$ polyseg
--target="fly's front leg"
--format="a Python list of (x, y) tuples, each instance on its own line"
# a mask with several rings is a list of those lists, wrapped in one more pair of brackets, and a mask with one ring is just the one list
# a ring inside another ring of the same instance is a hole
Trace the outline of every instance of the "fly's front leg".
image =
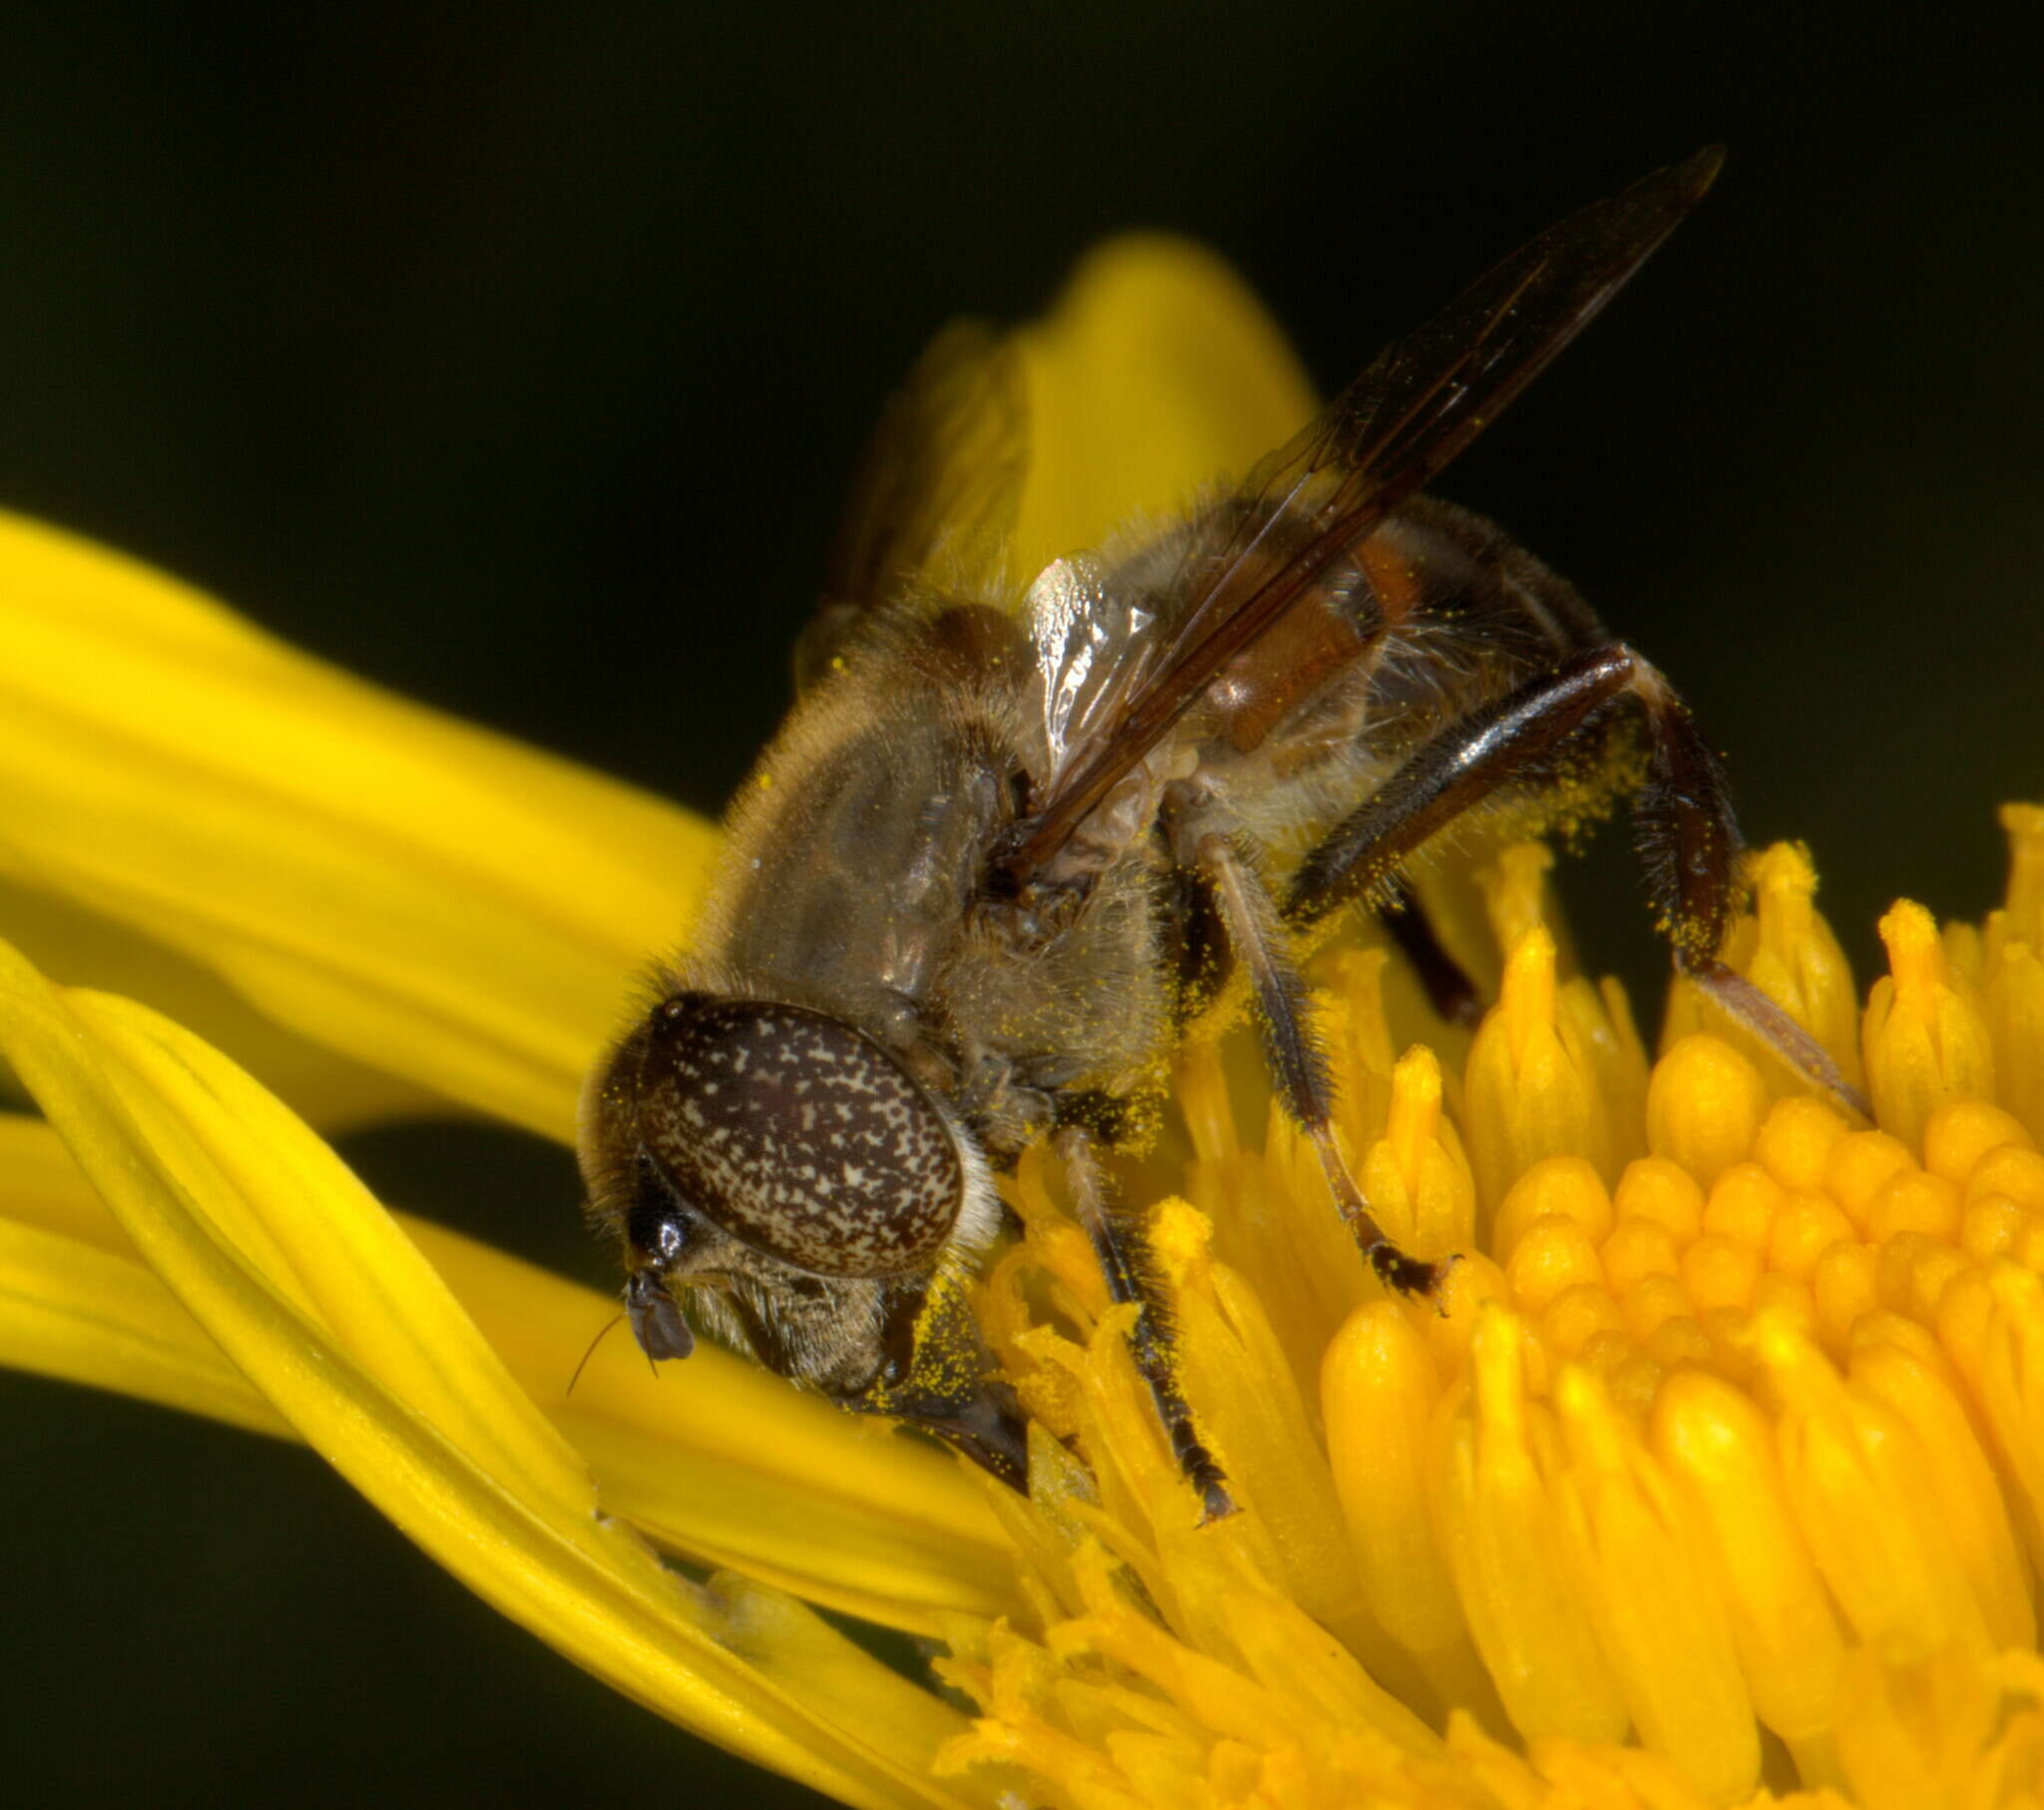
[(1341, 904), (1369, 897), (1391, 882), (1400, 862), (1447, 823), (1501, 788), (1532, 776), (1601, 712), (1622, 701), (1637, 705), (1645, 721), (1650, 769), (1635, 804), (1636, 841), (1660, 925), (1673, 947), (1676, 964), (1728, 1013), (1770, 1045), (1802, 1074), (1865, 1118), (1868, 1108), (1820, 1045), (1753, 984), (1727, 967), (1718, 954), (1732, 923), (1737, 899), (1736, 868), (1742, 845), (1721, 766), (1664, 677), (1631, 647), (1615, 642), (1583, 652), (1434, 735), (1313, 850), (1292, 880), (1282, 911), (1289, 924), (1307, 926)]
[(1444, 1266), (1411, 1257), (1382, 1231), (1340, 1154), (1331, 1125), (1331, 1086), (1305, 1010), (1304, 988), (1268, 889), (1227, 836), (1209, 833), (1195, 848), (1195, 863), (1212, 888), (1234, 952), (1247, 969), (1254, 991), (1269, 1065), (1286, 1110), (1313, 1143), (1340, 1213), (1374, 1272), (1386, 1284), (1406, 1294), (1433, 1292), (1444, 1274)]
[(1054, 1143), (1064, 1167), (1077, 1218), (1091, 1240), (1113, 1302), (1136, 1304), (1138, 1311), (1131, 1342), (1131, 1357), (1150, 1389), (1181, 1474), (1201, 1494), (1204, 1524), (1232, 1515), (1236, 1507), (1219, 1464), (1199, 1438), (1175, 1372), (1171, 1323), (1160, 1297), (1140, 1222), (1108, 1202), (1104, 1175), (1091, 1139), (1085, 1131), (1073, 1127), (1058, 1133)]

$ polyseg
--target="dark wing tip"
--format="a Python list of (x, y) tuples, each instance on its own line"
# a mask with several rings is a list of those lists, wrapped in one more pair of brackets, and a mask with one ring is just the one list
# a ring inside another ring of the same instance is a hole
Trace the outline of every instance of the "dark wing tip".
[(1715, 183), (1726, 161), (1726, 148), (1721, 145), (1710, 145), (1700, 149), (1676, 167), (1673, 173), (1686, 200), (1692, 204), (1701, 199)]

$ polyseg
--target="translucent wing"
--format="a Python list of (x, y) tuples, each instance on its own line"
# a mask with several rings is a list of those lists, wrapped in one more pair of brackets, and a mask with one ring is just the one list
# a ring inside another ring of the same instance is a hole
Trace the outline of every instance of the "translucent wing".
[(1026, 471), (1027, 448), (1025, 395), (1016, 356), (991, 329), (977, 322), (958, 322), (941, 333), (918, 360), (883, 412), (860, 457), (832, 550), (817, 610), (796, 646), (796, 687), (803, 690), (825, 674), (873, 615), (907, 581), (937, 566), (952, 578), (994, 572), (1010, 537)]
[(1128, 592), (1075, 562), (1038, 582), (1047, 606), (1037, 640), (1055, 768), (995, 864), (996, 878), (1007, 887), (1023, 884), (1055, 856), (1096, 805), (1161, 741), (1227, 663), (1274, 627), (1328, 569), (1458, 454), (1602, 308), (1710, 187), (1723, 155), (1710, 148), (1557, 225), (1497, 266), (1415, 333), (1389, 346), (1302, 432), (1257, 465), (1240, 491), (1195, 523), (1178, 568), (1160, 585)]

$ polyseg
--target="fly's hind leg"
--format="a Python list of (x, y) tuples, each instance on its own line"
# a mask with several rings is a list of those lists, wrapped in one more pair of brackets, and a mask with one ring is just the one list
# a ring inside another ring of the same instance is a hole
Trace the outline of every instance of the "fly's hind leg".
[(1151, 1391), (1180, 1472), (1202, 1497), (1203, 1525), (1233, 1514), (1236, 1508), (1220, 1466), (1198, 1436), (1190, 1407), (1179, 1385), (1173, 1361), (1172, 1327), (1162, 1304), (1140, 1222), (1110, 1203), (1100, 1164), (1089, 1134), (1075, 1127), (1059, 1131), (1054, 1142), (1066, 1174), (1076, 1216), (1093, 1245), (1113, 1302), (1135, 1304), (1139, 1310), (1131, 1339), (1131, 1357)]
[(1389, 936), (1418, 978), (1433, 1010), (1445, 1023), (1472, 1027), (1481, 1017), (1483, 1004), (1478, 988), (1442, 942), (1418, 895), (1401, 879), (1394, 877), (1388, 884), (1378, 914)]
[(1638, 706), (1647, 730), (1648, 774), (1635, 805), (1636, 840), (1659, 922), (1673, 947), (1675, 961), (1715, 1002), (1814, 1083), (1861, 1116), (1869, 1117), (1865, 1101), (1845, 1080), (1828, 1054), (1781, 1008), (1719, 958), (1737, 901), (1736, 867), (1742, 844), (1719, 763), (1662, 674), (1627, 645), (1610, 642), (1574, 656), (1430, 738), (1312, 851), (1293, 878), (1282, 911), (1287, 923), (1306, 926), (1341, 904), (1370, 897), (1391, 881), (1401, 861), (1452, 819), (1501, 788), (1528, 778), (1598, 716), (1623, 701)]
[(1341, 1157), (1331, 1125), (1331, 1084), (1305, 1012), (1304, 990), (1274, 903), (1258, 875), (1228, 837), (1211, 833), (1197, 843), (1194, 862), (1212, 889), (1235, 954), (1246, 967), (1255, 994), (1268, 1063), (1284, 1107), (1314, 1145), (1339, 1211), (1371, 1269), (1386, 1284), (1404, 1294), (1433, 1293), (1447, 1267), (1412, 1257), (1383, 1232)]

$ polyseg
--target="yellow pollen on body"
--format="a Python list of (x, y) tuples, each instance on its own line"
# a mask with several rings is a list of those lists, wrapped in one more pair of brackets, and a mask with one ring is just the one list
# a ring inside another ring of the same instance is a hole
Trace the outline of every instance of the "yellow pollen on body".
[[(1903, 1781), (2008, 1774), (2044, 1791), (2044, 1669), (2036, 1660), (2035, 1581), (2044, 1557), (2044, 809), (2005, 811), (2013, 858), (2006, 902), (1979, 930), (1945, 930), (1907, 903), (1881, 920), (1890, 966), (1860, 1015), (1802, 849), (1767, 850), (1727, 957), (1813, 1033), (1875, 1105), (1863, 1126), (1678, 988), (1660, 1060), (1649, 1066), (1621, 992), (1568, 973), (1544, 904), (1545, 857), (1512, 851), (1486, 875), (1490, 919), (1508, 936), (1500, 995), (1454, 1068), (1423, 1042), (1396, 1053), (1376, 951), (1327, 955), (1316, 1010), (1343, 1102), (1338, 1137), (1384, 1228), (1420, 1256), (1458, 1255), (1436, 1302), (1388, 1298), (1357, 1259), (1304, 1142), (1280, 1117), (1242, 1124), (1243, 1065), (1216, 1045), (1184, 1051), (1177, 1069), (1190, 1159), (1149, 1225), (1185, 1393), (1242, 1509), (1204, 1527), (1125, 1350), (1131, 1310), (1109, 1310), (1047, 1164), (1025, 1161), (1017, 1193), (1027, 1232), (981, 1291), (989, 1339), (1036, 1420), (1037, 1504), (996, 1503), (1023, 1542), (1036, 1623), (959, 1631), (948, 1673), (981, 1713), (945, 1763), (1017, 1768), (1024, 1800), (1064, 1804), (1760, 1804), (1764, 1791), (1831, 1790), (1825, 1805), (1900, 1806)], [(1972, 1706), (1967, 1733), (1925, 1716), (1925, 1690)]]

